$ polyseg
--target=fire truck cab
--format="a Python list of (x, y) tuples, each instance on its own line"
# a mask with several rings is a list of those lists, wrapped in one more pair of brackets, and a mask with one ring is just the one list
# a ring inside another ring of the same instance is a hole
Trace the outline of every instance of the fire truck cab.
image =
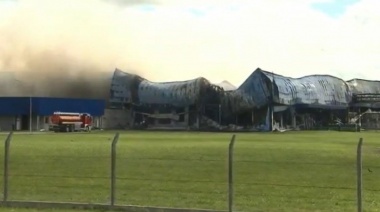
[(54, 131), (55, 132), (67, 132), (82, 131), (86, 131), (90, 132), (92, 127), (92, 118), (90, 114), (86, 113), (82, 113), (60, 112), (54, 112), (52, 116), (50, 118), (50, 130)]

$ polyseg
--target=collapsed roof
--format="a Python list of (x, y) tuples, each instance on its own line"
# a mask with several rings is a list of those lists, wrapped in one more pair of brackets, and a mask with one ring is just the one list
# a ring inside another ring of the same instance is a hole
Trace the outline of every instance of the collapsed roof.
[(265, 71), (258, 68), (236, 89), (227, 91), (220, 86), (212, 84), (206, 79), (201, 77), (191, 80), (175, 82), (161, 82), (163, 83), (152, 82), (137, 75), (130, 74), (117, 69), (115, 71), (112, 79), (110, 103), (117, 104), (126, 104), (124, 103), (141, 104), (172, 105), (178, 107), (182, 107), (197, 104), (221, 104), (225, 111), (229, 111), (235, 113), (242, 111), (265, 106), (272, 102), (277, 105), (291, 106), (290, 105), (311, 107), (316, 108), (343, 109), (348, 107), (352, 103), (352, 94), (369, 93), (373, 93), (380, 94), (380, 82), (356, 79), (345, 82), (344, 80), (330, 75), (312, 75), (299, 78), (295, 78), (287, 77)]
[(157, 83), (149, 81), (137, 75), (130, 74), (117, 69), (116, 69), (112, 80), (111, 89), (111, 94), (110, 103), (130, 103), (139, 105), (144, 104), (170, 105), (178, 107), (183, 107), (196, 104), (208, 103), (217, 101), (215, 97), (224, 90), (223, 89), (210, 83), (209, 81), (202, 77), (186, 81)]
[(347, 81), (348, 85), (349, 85), (351, 90), (353, 94), (380, 94), (380, 81), (375, 81), (359, 79), (354, 79)]
[[(351, 94), (349, 86), (346, 82), (339, 78), (327, 75), (314, 75), (297, 78), (292, 78), (283, 76), (265, 71), (258, 68), (248, 77), (238, 89), (251, 96), (258, 106), (268, 105), (272, 95), (275, 104), (284, 105), (303, 105), (311, 107), (347, 107), (351, 100)], [(272, 92), (272, 84), (274, 88)]]

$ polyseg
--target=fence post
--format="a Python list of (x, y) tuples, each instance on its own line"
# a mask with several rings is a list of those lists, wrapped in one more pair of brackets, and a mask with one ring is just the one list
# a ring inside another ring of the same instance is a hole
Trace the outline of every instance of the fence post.
[(228, 159), (228, 211), (231, 212), (233, 211), (233, 154), (235, 139), (235, 137), (237, 136), (233, 135), (230, 142), (229, 146)]
[(115, 192), (116, 174), (116, 145), (118, 141), (119, 137), (119, 133), (117, 132), (114, 137), (113, 142), (112, 140), (111, 153), (111, 198), (111, 206), (114, 206), (115, 202)]
[(9, 180), (8, 182), (9, 174), (9, 156), (10, 142), (12, 138), (13, 134), (12, 130), (8, 135), (5, 141), (4, 156), (4, 172), (3, 189), (3, 200), (5, 203), (8, 199), (8, 188)]
[(360, 138), (357, 148), (357, 210), (358, 212), (362, 212), (363, 208), (362, 210), (362, 148), (363, 138)]

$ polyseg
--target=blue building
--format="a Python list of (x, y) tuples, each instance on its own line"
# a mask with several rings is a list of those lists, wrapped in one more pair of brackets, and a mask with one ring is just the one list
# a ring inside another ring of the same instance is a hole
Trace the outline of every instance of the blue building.
[(91, 99), (56, 98), (34, 97), (0, 97), (0, 131), (19, 130), (30, 130), (30, 126), (33, 131), (43, 129), (47, 130), (49, 125), (49, 119), (48, 117), (57, 111), (67, 112), (90, 113), (94, 118), (94, 127), (101, 127), (102, 123), (101, 117), (104, 115), (105, 107), (105, 100)]

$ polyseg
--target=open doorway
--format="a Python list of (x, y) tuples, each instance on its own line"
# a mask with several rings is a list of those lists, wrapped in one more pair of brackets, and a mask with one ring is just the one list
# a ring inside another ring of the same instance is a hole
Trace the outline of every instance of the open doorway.
[(21, 120), (21, 130), (28, 130), (29, 126), (29, 116), (27, 115), (22, 115)]

